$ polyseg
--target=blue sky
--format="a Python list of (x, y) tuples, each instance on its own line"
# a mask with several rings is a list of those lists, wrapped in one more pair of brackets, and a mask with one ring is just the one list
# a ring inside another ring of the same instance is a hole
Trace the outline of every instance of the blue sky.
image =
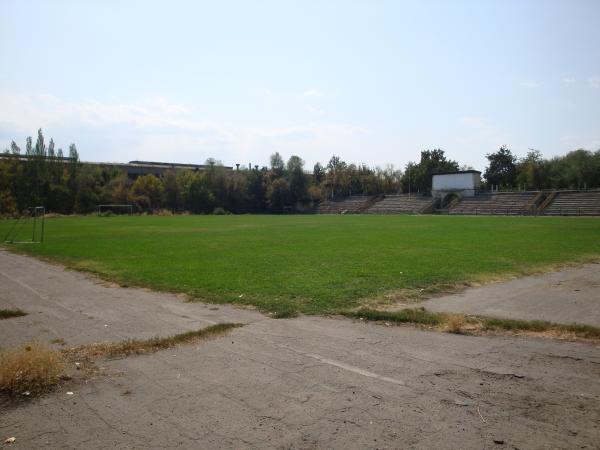
[(417, 160), (422, 149), (441, 148), (452, 158), (481, 170), (485, 167), (485, 155), (506, 144), (520, 157), (533, 147), (549, 157), (580, 148), (600, 150), (600, 0), (532, 1), (240, 1), (52, 1), (0, 0), (0, 149), (7, 147), (14, 138), (20, 145), (40, 127), (63, 148), (75, 141), (84, 160), (99, 161), (158, 160), (201, 163), (210, 156), (229, 164), (267, 164), (269, 155), (277, 150), (286, 158), (295, 153), (303, 157), (310, 169), (317, 160), (325, 164), (333, 153), (347, 161), (401, 167), (410, 160)]

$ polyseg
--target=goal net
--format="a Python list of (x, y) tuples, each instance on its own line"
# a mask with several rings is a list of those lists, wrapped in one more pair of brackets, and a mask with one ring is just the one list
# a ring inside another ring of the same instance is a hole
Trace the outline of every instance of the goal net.
[(7, 243), (21, 244), (30, 243), (43, 243), (45, 231), (45, 207), (41, 206), (29, 207), (16, 219), (3, 240)]
[(102, 205), (98, 205), (98, 216), (123, 215), (133, 215), (133, 205), (127, 204), (104, 204)]

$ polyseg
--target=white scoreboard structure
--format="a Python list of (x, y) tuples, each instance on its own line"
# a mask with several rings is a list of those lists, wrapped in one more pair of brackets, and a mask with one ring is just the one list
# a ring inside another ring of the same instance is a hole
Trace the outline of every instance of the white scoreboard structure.
[(461, 171), (434, 174), (432, 182), (432, 193), (434, 197), (443, 197), (449, 193), (454, 193), (469, 197), (474, 196), (477, 191), (479, 191), (481, 184), (481, 172), (474, 170), (467, 170)]

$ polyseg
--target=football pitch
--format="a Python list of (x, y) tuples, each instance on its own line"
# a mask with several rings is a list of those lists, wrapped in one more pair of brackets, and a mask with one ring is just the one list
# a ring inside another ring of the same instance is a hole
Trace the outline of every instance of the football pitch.
[[(475, 282), (531, 273), (562, 264), (596, 260), (600, 257), (600, 218), (550, 217), (362, 216), (293, 215), (287, 216), (240, 215), (236, 216), (205, 216), (59, 217), (45, 220), (46, 238), (43, 244), (1, 244), (8, 248), (38, 256), (126, 285), (187, 294), (193, 299), (218, 303), (228, 302), (255, 306), (262, 310), (285, 315), (297, 312), (312, 314), (340, 312), (367, 303), (408, 299), (427, 293)], [(0, 221), (0, 237), (4, 237), (13, 221)]]

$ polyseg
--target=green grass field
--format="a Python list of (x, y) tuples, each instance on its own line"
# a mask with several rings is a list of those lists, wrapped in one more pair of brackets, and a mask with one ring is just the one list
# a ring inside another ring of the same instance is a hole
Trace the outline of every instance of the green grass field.
[[(254, 305), (263, 310), (284, 314), (296, 311), (311, 314), (343, 311), (364, 304), (365, 300), (407, 295), (423, 289), (429, 291), (458, 284), (533, 272), (553, 265), (597, 259), (600, 255), (600, 218), (408, 216), (243, 216), (111, 217), (62, 217), (46, 220), (46, 243), (39, 245), (2, 244), (7, 247), (60, 262), (72, 268), (88, 271), (122, 284), (186, 293), (197, 299), (218, 303), (229, 302)], [(0, 237), (4, 237), (12, 221), (0, 221)]]

